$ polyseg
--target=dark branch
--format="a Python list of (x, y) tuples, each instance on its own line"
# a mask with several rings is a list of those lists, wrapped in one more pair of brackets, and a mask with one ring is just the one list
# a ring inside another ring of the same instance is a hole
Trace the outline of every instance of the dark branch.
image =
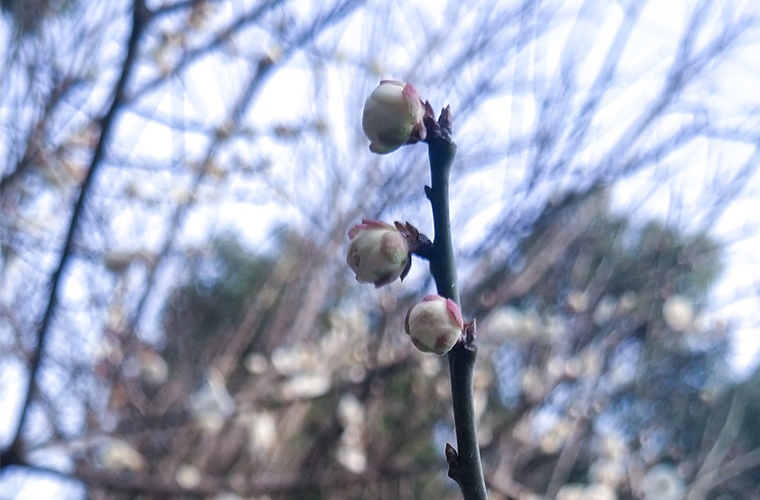
[(244, 496), (264, 494), (297, 495), (318, 489), (366, 484), (390, 477), (397, 478), (433, 473), (434, 463), (421, 463), (418, 467), (398, 466), (391, 465), (366, 471), (360, 474), (338, 473), (324, 473), (283, 477), (252, 477), (242, 483), (208, 476), (204, 477), (198, 485), (184, 488), (175, 481), (140, 472), (117, 472), (87, 467), (68, 473), (49, 468), (24, 463), (19, 465), (31, 471), (63, 479), (77, 482), (92, 488), (98, 488), (108, 491), (129, 492), (137, 494), (161, 496), (173, 498), (206, 497), (225, 492), (232, 492)]
[[(427, 112), (425, 120), (431, 172), (431, 186), (425, 189), (432, 208), (435, 234), (430, 261), (431, 273), (435, 281), (438, 294), (459, 303), (459, 294), (456, 281), (456, 267), (453, 249), (449, 210), (449, 177), (456, 151), (456, 146), (451, 139), (452, 116), (448, 108), (443, 110), (437, 122), (433, 119), (431, 107), (426, 103)], [(448, 475), (457, 482), (465, 499), (487, 499), (487, 494), (480, 456), (474, 410), (472, 382), (477, 349), (474, 345), (466, 346), (466, 342), (460, 342), (449, 352), (448, 356), (457, 444), (457, 451), (447, 444), (446, 455), (449, 466)]]
[[(60, 256), (58, 265), (51, 277), (48, 302), (36, 336), (36, 345), (31, 357), (29, 367), (29, 381), (14, 437), (8, 449), (3, 451), (3, 457), (20, 457), (22, 446), (22, 432), (28, 416), (31, 404), (36, 392), (36, 379), (42, 362), (46, 341), (57, 309), (59, 288), (72, 255), (76, 236), (94, 180), (104, 157), (107, 144), (114, 127), (115, 119), (122, 105), (125, 89), (137, 58), (140, 38), (147, 24), (150, 14), (143, 0), (135, 0), (133, 11), (133, 22), (122, 72), (114, 88), (111, 105), (101, 120), (101, 133), (91, 159), (87, 174), (82, 184), (79, 195), (73, 210), (65, 240)], [(2, 462), (0, 468), (10, 464)]]

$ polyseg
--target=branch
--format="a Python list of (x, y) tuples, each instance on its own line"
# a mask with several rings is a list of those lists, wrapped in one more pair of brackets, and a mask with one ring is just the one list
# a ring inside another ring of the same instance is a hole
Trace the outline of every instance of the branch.
[(728, 453), (730, 447), (735, 440), (741, 428), (745, 413), (746, 401), (744, 394), (738, 393), (732, 399), (725, 423), (712, 448), (705, 458), (686, 497), (689, 500), (697, 500), (705, 498), (711, 486), (719, 483), (721, 478), (717, 475), (721, 471), (720, 466)]
[[(361, 2), (345, 0), (324, 15), (316, 19), (314, 23), (296, 36), (294, 42), (284, 49), (279, 59), (275, 61), (267, 57), (262, 58), (254, 69), (231, 111), (232, 124), (236, 127), (240, 125), (261, 89), (278, 65), (283, 63), (306, 45), (310, 43), (328, 28), (338, 22), (359, 6)], [(175, 245), (176, 239), (190, 210), (192, 201), (174, 207), (169, 219), (168, 232), (148, 272), (142, 292), (124, 330), (130, 332), (134, 331), (140, 321), (159, 275), (159, 269)], [(257, 21), (271, 9), (281, 4), (283, 0), (269, 0), (244, 17), (236, 20), (208, 45), (188, 53), (168, 75), (161, 75), (132, 94), (131, 98), (135, 101), (162, 83), (165, 79), (179, 74), (184, 67), (189, 66), (192, 61), (205, 55), (218, 45), (222, 45), (230, 36), (246, 26)], [(220, 145), (225, 139), (218, 135), (210, 141), (199, 164), (204, 165), (211, 161), (218, 152)], [(194, 193), (207, 177), (207, 169), (201, 168), (193, 179), (189, 189)]]
[[(48, 301), (41, 323), (37, 332), (37, 341), (29, 363), (29, 380), (21, 412), (13, 440), (8, 448), (2, 452), (2, 457), (12, 457), (15, 461), (21, 457), (22, 431), (28, 417), (31, 403), (37, 389), (36, 379), (41, 365), (45, 345), (58, 304), (58, 291), (73, 251), (74, 243), (88, 197), (105, 153), (107, 143), (114, 126), (116, 116), (124, 99), (124, 92), (131, 73), (134, 67), (139, 48), (139, 40), (148, 22), (150, 13), (142, 0), (134, 0), (133, 23), (121, 75), (114, 88), (111, 105), (101, 120), (101, 133), (91, 159), (87, 174), (82, 184), (77, 202), (74, 207), (57, 268), (51, 277)], [(14, 462), (0, 462), (0, 468), (14, 464)]]
[(42, 152), (46, 125), (52, 121), (51, 117), (61, 102), (67, 97), (69, 93), (81, 83), (81, 78), (72, 76), (65, 76), (60, 81), (55, 82), (42, 112), (26, 136), (24, 152), (14, 168), (7, 174), (0, 176), (0, 199), (4, 198), (11, 185), (34, 166)]
[(170, 477), (161, 477), (151, 473), (103, 470), (90, 467), (80, 467), (70, 472), (66, 472), (47, 467), (21, 463), (25, 470), (69, 481), (77, 482), (89, 488), (97, 488), (109, 493), (133, 493), (142, 498), (143, 496), (171, 498), (203, 498), (226, 493), (232, 493), (243, 496), (260, 495), (286, 495), (290, 498), (301, 497), (310, 492), (333, 487), (348, 487), (356, 485), (364, 485), (390, 478), (398, 479), (417, 474), (422, 470), (423, 473), (432, 473), (432, 464), (422, 463), (420, 468), (390, 465), (356, 474), (345, 472), (329, 472), (306, 476), (302, 474), (278, 477), (271, 475), (253, 476), (242, 481), (238, 481), (205, 475), (198, 485), (184, 487), (177, 483), (175, 479)]
[[(457, 146), (451, 141), (451, 114), (448, 107), (443, 110), (437, 122), (433, 119), (433, 109), (426, 103), (427, 111), (425, 121), (431, 173), (431, 186), (425, 189), (433, 211), (435, 237), (430, 258), (430, 271), (435, 281), (438, 294), (459, 304), (459, 294), (456, 282), (456, 268), (453, 250), (449, 210), (449, 177)], [(469, 342), (459, 342), (448, 354), (457, 445), (456, 451), (448, 444), (446, 448), (446, 456), (449, 467), (448, 475), (459, 485), (465, 499), (488, 499), (483, 473), (477, 436), (473, 399), (472, 381), (477, 348)]]

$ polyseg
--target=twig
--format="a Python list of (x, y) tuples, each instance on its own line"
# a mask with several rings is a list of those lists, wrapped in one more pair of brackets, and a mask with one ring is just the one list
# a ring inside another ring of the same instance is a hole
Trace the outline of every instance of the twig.
[[(432, 108), (426, 103), (427, 114), (425, 118), (431, 175), (431, 186), (425, 190), (432, 207), (435, 236), (430, 260), (430, 270), (436, 284), (438, 294), (459, 304), (459, 294), (456, 281), (456, 268), (453, 250), (449, 210), (449, 177), (456, 151), (456, 146), (451, 139), (451, 113), (448, 107), (443, 110), (437, 122), (433, 118)], [(456, 451), (450, 444), (446, 448), (446, 458), (449, 465), (448, 475), (458, 484), (465, 500), (488, 499), (480, 456), (474, 411), (472, 381), (477, 349), (470, 340), (466, 342), (459, 342), (448, 354), (457, 445)]]
[(134, 67), (139, 49), (139, 41), (150, 17), (150, 12), (145, 5), (143, 0), (135, 0), (133, 11), (133, 22), (122, 72), (114, 89), (111, 105), (101, 120), (101, 134), (92, 156), (89, 168), (80, 190), (79, 196), (73, 210), (58, 265), (51, 277), (48, 301), (37, 335), (37, 341), (29, 363), (29, 380), (14, 437), (9, 447), (1, 452), (4, 460), (0, 460), (0, 468), (16, 463), (21, 458), (22, 434), (37, 387), (36, 379), (42, 362), (46, 342), (58, 304), (58, 291), (73, 251), (75, 240), (89, 194), (106, 151), (106, 147), (115, 123), (115, 119), (123, 102), (127, 83)]
[(719, 484), (720, 465), (725, 458), (731, 445), (737, 437), (744, 418), (746, 406), (746, 396), (739, 391), (732, 399), (725, 423), (712, 448), (705, 458), (699, 470), (686, 498), (690, 500), (698, 500), (704, 498), (713, 484)]
[(401, 478), (422, 473), (429, 474), (433, 472), (433, 464), (425, 462), (418, 468), (391, 466), (368, 470), (359, 474), (340, 472), (335, 473), (331, 472), (312, 475), (300, 474), (280, 477), (258, 476), (239, 481), (211, 476), (204, 476), (198, 485), (183, 487), (173, 478), (146, 472), (115, 471), (84, 467), (68, 472), (61, 471), (52, 468), (25, 463), (18, 464), (28, 470), (55, 478), (79, 483), (89, 488), (97, 488), (109, 493), (131, 493), (152, 498), (203, 498), (226, 493), (232, 493), (243, 496), (260, 495), (285, 495), (291, 498), (301, 498), (307, 493), (328, 488), (364, 485), (390, 478)]

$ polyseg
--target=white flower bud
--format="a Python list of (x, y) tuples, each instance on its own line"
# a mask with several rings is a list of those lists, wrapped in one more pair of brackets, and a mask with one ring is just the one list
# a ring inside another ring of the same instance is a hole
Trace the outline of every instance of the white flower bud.
[(413, 86), (409, 83), (390, 80), (383, 80), (366, 101), (363, 113), (362, 126), (365, 134), (370, 141), (370, 151), (379, 154), (387, 154), (408, 143), (412, 138), (414, 142), (425, 139), (426, 130), (422, 122), (425, 112), (424, 105)]
[(395, 227), (383, 222), (368, 219), (364, 219), (361, 224), (354, 226), (349, 232), (350, 243), (347, 255), (347, 262), (356, 275), (357, 281), (361, 283), (373, 283), (377, 287), (391, 283), (400, 277), (403, 279), (410, 263), (409, 248), (406, 237)]
[(423, 352), (441, 355), (445, 354), (452, 349), (461, 336), (464, 326), (460, 308), (455, 302), (437, 295), (430, 295), (408, 310), (405, 320), (405, 331), (409, 335), (414, 346)]

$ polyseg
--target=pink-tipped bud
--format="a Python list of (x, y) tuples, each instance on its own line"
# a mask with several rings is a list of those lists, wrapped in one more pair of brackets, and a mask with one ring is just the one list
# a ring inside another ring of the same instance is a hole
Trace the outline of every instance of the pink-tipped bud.
[(362, 126), (365, 134), (370, 141), (370, 151), (379, 154), (387, 154), (410, 142), (414, 142), (425, 139), (425, 129), (423, 122), (425, 111), (424, 105), (413, 86), (409, 83), (391, 80), (383, 80), (366, 101), (363, 113)]
[(409, 335), (414, 346), (423, 352), (443, 355), (450, 351), (461, 337), (464, 325), (459, 306), (451, 300), (437, 295), (430, 295), (408, 310), (405, 320), (405, 331)]
[(350, 243), (347, 254), (347, 263), (354, 272), (359, 283), (371, 283), (378, 287), (388, 284), (405, 275), (411, 261), (410, 252), (407, 239), (397, 228), (384, 222), (368, 219), (363, 219), (361, 224), (355, 225), (349, 232)]

